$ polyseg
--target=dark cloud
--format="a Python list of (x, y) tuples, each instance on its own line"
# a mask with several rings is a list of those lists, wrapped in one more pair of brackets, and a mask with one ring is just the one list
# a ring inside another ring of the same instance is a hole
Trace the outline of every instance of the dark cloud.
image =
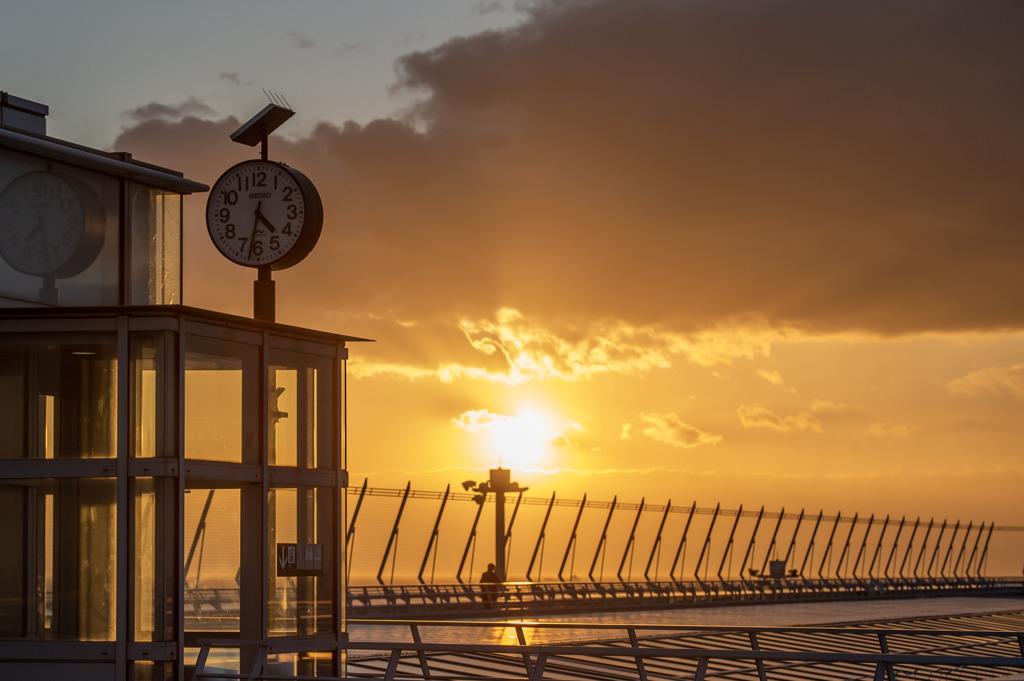
[[(1024, 3), (915, 0), (825, 3), (809, 0), (539, 2), (519, 28), (461, 38), (400, 60), (400, 88), (419, 97), (407, 120), (378, 120), (365, 125), (324, 123), (302, 140), (273, 142), (272, 155), (304, 170), (322, 188), (328, 219), (320, 247), (291, 275), (326, 308), (415, 319), (512, 307), (538, 315), (608, 318), (693, 327), (750, 317), (821, 330), (855, 329), (881, 333), (1014, 327), (1024, 322), (1024, 229), (1024, 40)], [(193, 131), (229, 135), (235, 122), (189, 119), (156, 130), (148, 120), (125, 134), (119, 144), (209, 182), (229, 163), (212, 146), (196, 146)]]
[(127, 111), (122, 115), (133, 122), (143, 122), (155, 120), (161, 120), (176, 121), (186, 117), (193, 116), (206, 117), (214, 114), (214, 110), (195, 98), (189, 98), (185, 102), (175, 105), (171, 105), (155, 102)]
[(288, 40), (291, 45), (300, 49), (310, 49), (315, 46), (315, 42), (311, 37), (304, 33), (294, 30), (290, 30), (288, 33)]

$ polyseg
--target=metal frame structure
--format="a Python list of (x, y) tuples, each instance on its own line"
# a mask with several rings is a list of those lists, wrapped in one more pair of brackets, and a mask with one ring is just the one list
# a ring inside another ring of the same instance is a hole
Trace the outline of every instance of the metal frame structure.
[[(900, 678), (1005, 678), (1024, 669), (1024, 637), (1019, 630), (1024, 613), (1014, 612), (991, 618), (933, 618), (923, 621), (932, 627), (915, 627), (915, 621), (844, 627), (752, 627), (462, 622), (364, 622), (378, 628), (390, 625), (409, 634), (385, 641), (360, 640), (357, 635), (349, 642), (346, 675), (323, 678), (328, 681), (461, 678), (543, 680), (557, 681), (582, 678), (648, 680), (685, 678), (700, 681), (713, 678), (789, 681), (812, 678), (824, 681), (855, 678), (893, 681)], [(271, 679), (258, 663), (244, 673), (218, 672), (197, 664), (195, 681)], [(287, 641), (253, 641), (260, 646), (262, 660), (293, 655), (304, 646)], [(474, 638), (495, 640), (495, 634), (510, 628), (515, 632), (514, 644), (471, 642)], [(459, 630), (458, 642), (439, 642), (435, 633), (441, 627)], [(201, 663), (221, 642), (205, 641)], [(956, 628), (959, 619), (967, 619), (965, 628)]]

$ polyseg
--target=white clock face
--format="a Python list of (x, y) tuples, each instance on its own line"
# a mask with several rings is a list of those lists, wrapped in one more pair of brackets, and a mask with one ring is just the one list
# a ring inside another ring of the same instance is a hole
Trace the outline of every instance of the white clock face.
[(73, 262), (83, 249), (83, 240), (86, 236), (85, 224), (86, 212), (83, 199), (68, 180), (56, 174), (39, 171), (28, 173), (17, 178), (6, 187), (0, 195), (0, 254), (11, 267), (24, 274), (43, 276), (70, 275), (69, 267), (74, 268)]
[(295, 247), (307, 225), (308, 211), (307, 196), (292, 170), (280, 164), (266, 161), (252, 161), (240, 164), (228, 170), (216, 183), (211, 191), (207, 206), (207, 226), (212, 239), (220, 251), (231, 260), (239, 264), (256, 267), (278, 263)]

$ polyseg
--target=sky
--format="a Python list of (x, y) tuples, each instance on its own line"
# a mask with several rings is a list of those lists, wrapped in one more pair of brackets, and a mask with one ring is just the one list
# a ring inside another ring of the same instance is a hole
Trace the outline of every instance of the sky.
[[(278, 321), (374, 339), (351, 347), (348, 396), (349, 468), (354, 484), (439, 490), (502, 464), (536, 496), (736, 506), (917, 517), (1020, 525), (1024, 430), (1024, 41), (1024, 3), (986, 0), (819, 2), (815, 0), (328, 0), (143, 3), (112, 0), (69, 3), (44, 0), (6, 8), (0, 30), (0, 89), (50, 106), (48, 134), (100, 149), (124, 151), (207, 184), (256, 150), (230, 142), (229, 135), (268, 102), (264, 90), (284, 96), (297, 113), (270, 141), (270, 157), (302, 170), (318, 187), (326, 207), (323, 235), (308, 259), (276, 274)], [(205, 194), (185, 200), (184, 303), (249, 316), (254, 272), (231, 264), (215, 252), (204, 227)]]

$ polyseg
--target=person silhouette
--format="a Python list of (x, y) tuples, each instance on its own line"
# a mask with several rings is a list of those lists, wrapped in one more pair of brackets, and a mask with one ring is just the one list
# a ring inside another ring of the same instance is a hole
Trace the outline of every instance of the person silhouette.
[(496, 596), (497, 586), (501, 581), (499, 576), (496, 572), (496, 567), (494, 563), (489, 563), (486, 571), (480, 576), (480, 582), (483, 586), (483, 600), (487, 608), (492, 608)]

